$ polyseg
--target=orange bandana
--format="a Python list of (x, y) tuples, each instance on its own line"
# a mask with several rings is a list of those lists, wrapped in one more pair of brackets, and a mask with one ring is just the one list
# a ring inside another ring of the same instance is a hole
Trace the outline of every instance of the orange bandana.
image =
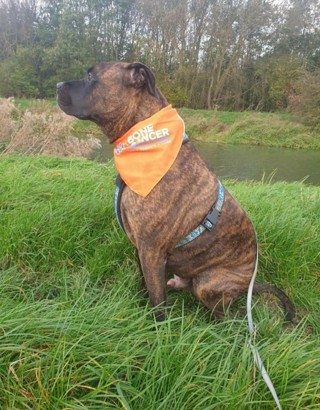
[(115, 141), (114, 158), (116, 167), (121, 177), (127, 185), (132, 190), (141, 196), (146, 197), (155, 186), (169, 170), (176, 158), (181, 147), (185, 128), (183, 121), (174, 108), (169, 105), (147, 119), (138, 123), (134, 126), (125, 134)]

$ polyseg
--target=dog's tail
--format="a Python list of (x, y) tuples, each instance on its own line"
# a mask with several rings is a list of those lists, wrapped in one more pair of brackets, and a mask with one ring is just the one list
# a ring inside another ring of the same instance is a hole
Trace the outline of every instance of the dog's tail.
[(290, 321), (294, 323), (295, 321), (295, 309), (293, 304), (285, 293), (274, 285), (266, 284), (255, 283), (253, 289), (253, 293), (257, 293), (268, 292), (272, 293), (277, 296), (281, 303), (283, 307), (285, 314), (285, 320)]

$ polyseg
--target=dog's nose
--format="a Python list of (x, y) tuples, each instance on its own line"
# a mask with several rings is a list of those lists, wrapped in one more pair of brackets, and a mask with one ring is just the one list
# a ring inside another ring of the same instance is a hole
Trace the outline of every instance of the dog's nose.
[(64, 82), (60, 82), (58, 83), (57, 83), (56, 87), (58, 91), (61, 87), (62, 89), (62, 87), (64, 84)]

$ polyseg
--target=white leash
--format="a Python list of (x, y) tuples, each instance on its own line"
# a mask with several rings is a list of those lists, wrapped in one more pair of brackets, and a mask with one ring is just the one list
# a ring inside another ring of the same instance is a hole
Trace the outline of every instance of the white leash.
[(257, 244), (257, 251), (255, 267), (253, 275), (250, 282), (248, 290), (247, 303), (247, 312), (248, 324), (250, 336), (248, 343), (252, 351), (255, 363), (259, 369), (264, 380), (272, 395), (277, 406), (279, 410), (282, 410), (282, 407), (280, 403), (279, 399), (272, 382), (263, 364), (262, 360), (258, 351), (254, 344), (255, 327), (253, 322), (252, 315), (252, 298), (253, 288), (257, 273), (258, 263), (258, 241)]

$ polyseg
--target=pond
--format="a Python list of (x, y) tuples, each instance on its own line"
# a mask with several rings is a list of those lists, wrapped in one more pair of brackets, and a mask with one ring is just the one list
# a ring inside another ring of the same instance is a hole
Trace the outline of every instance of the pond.
[[(284, 180), (289, 182), (305, 180), (308, 184), (320, 185), (320, 151), (306, 150), (294, 150), (290, 149), (260, 146), (232, 145), (203, 142), (192, 142), (203, 157), (221, 179), (255, 180), (260, 181), (264, 178), (268, 180), (277, 181)], [(101, 149), (96, 156), (99, 161), (105, 161), (113, 157), (113, 146), (104, 142)]]

